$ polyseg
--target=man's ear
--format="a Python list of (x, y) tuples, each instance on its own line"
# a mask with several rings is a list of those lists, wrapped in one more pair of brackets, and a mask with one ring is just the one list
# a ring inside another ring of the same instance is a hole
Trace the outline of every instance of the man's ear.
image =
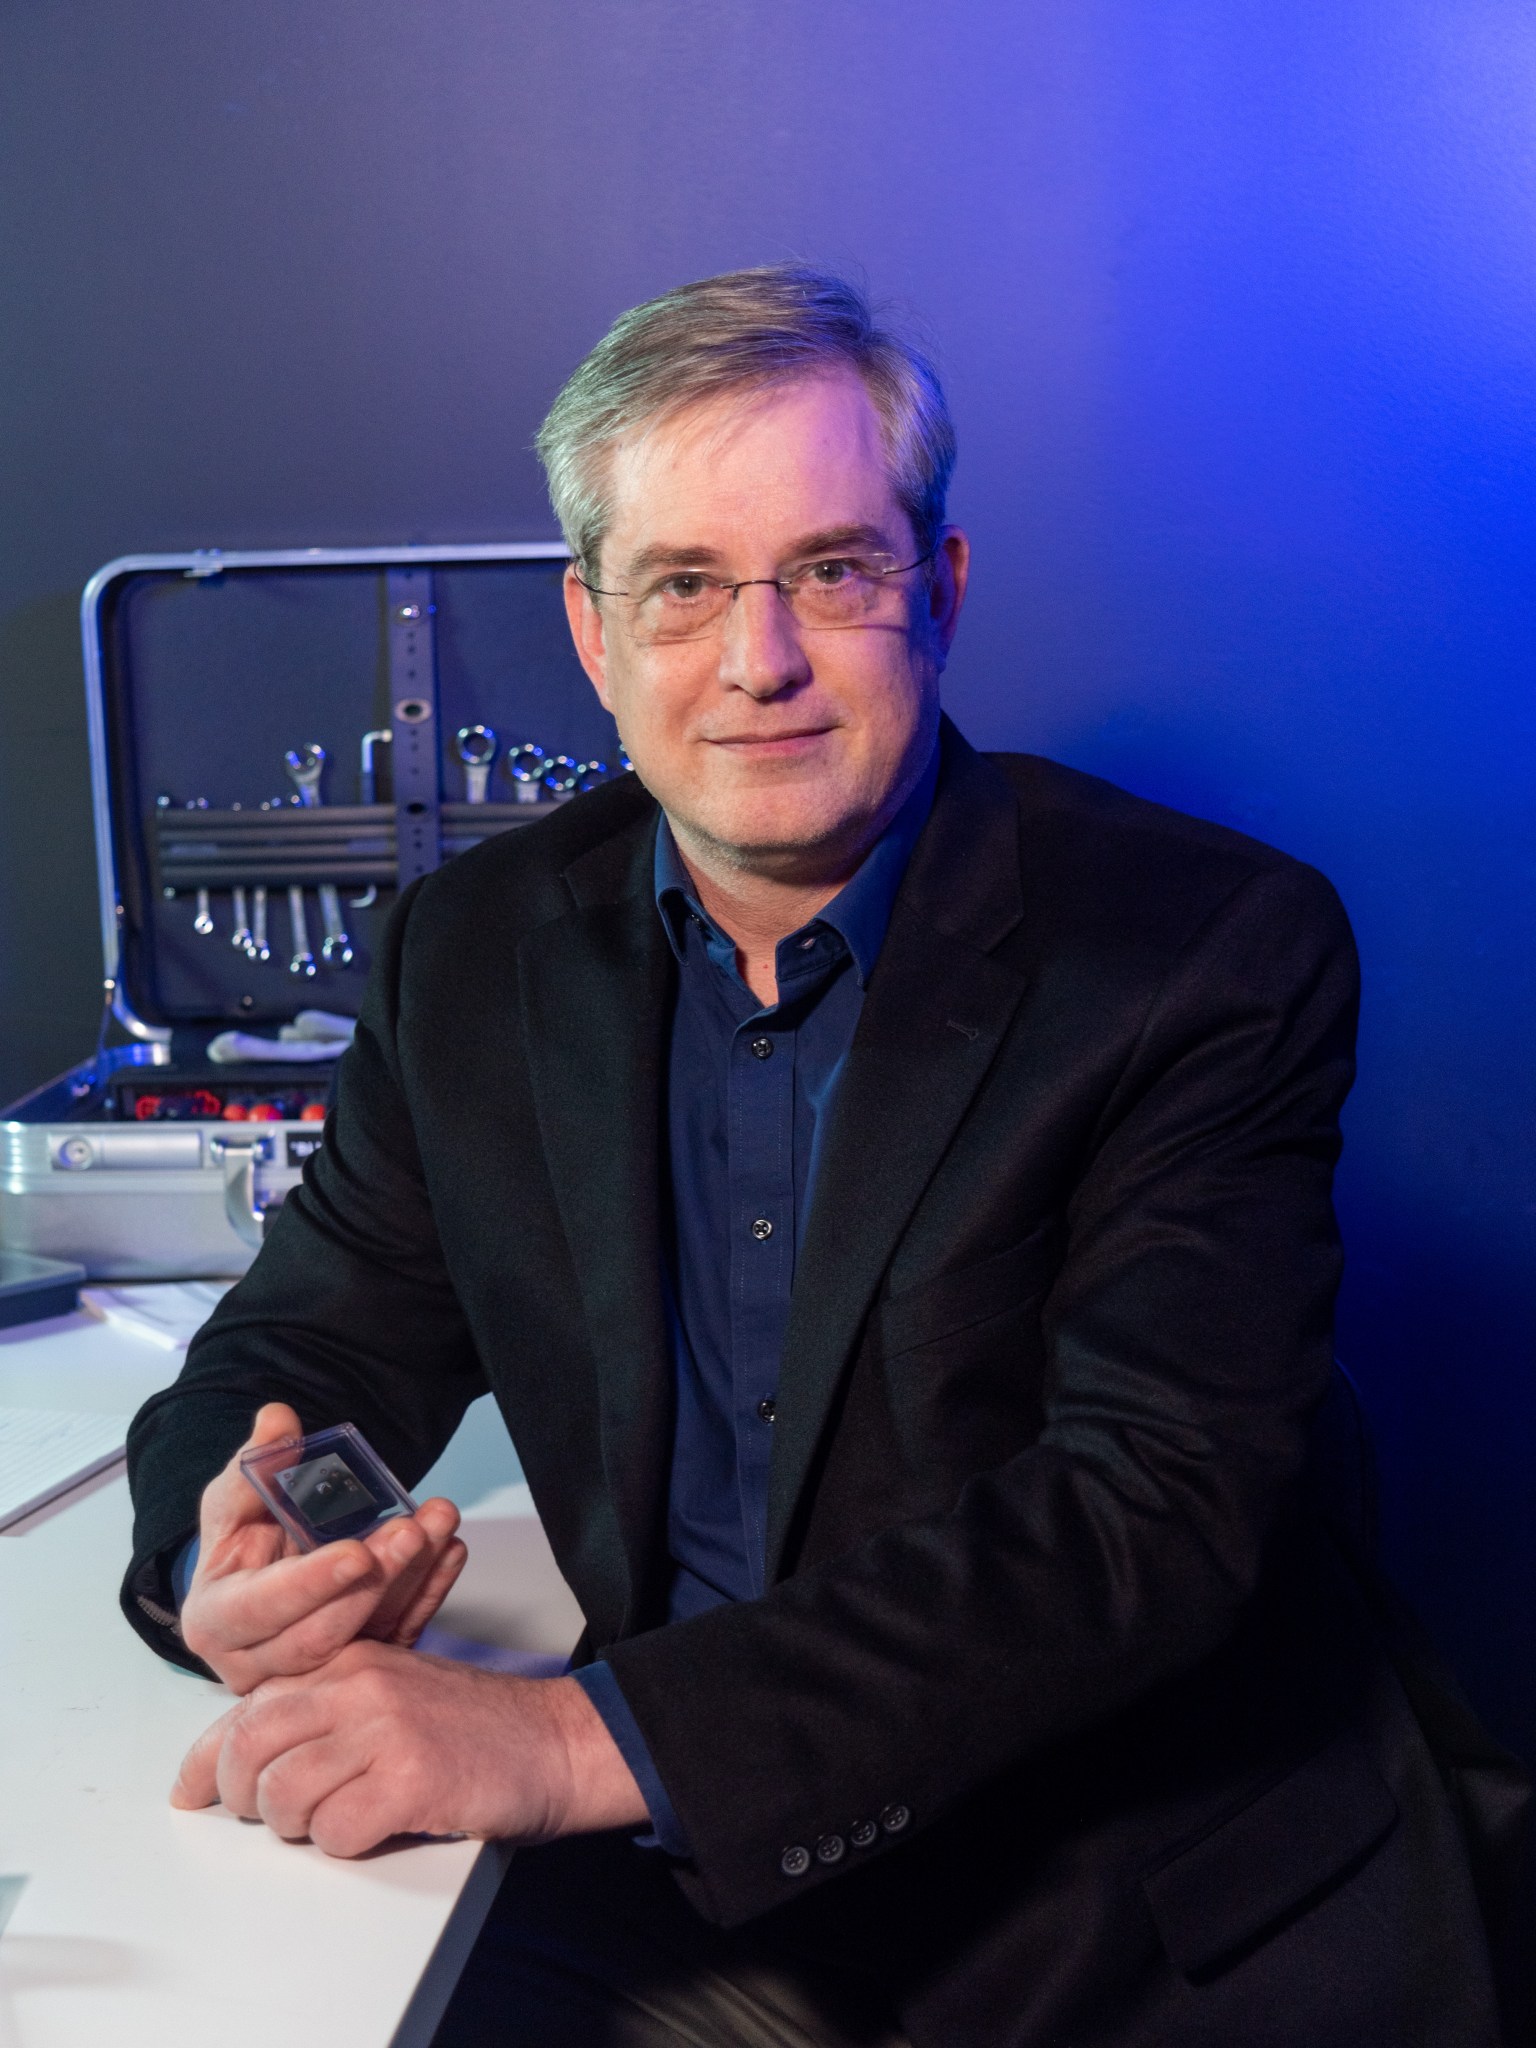
[(930, 619), (941, 663), (947, 656), (956, 633), (968, 584), (970, 549), (968, 537), (959, 527), (949, 526), (943, 529), (936, 550), (928, 583)]
[(594, 596), (581, 581), (574, 565), (569, 565), (564, 574), (563, 593), (569, 626), (578, 657), (604, 708), (612, 712), (607, 683), (604, 620)]

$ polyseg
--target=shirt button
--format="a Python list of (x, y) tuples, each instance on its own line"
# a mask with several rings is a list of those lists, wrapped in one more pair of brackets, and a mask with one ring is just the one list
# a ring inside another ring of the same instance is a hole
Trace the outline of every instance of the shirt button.
[(780, 1868), (784, 1875), (791, 1878), (797, 1878), (806, 1874), (811, 1864), (811, 1854), (803, 1845), (792, 1845), (783, 1850), (780, 1861)]
[(867, 1849), (877, 1840), (878, 1830), (874, 1822), (867, 1820), (858, 1820), (849, 1827), (849, 1840), (855, 1849)]
[(827, 1834), (817, 1840), (815, 1851), (817, 1860), (826, 1865), (836, 1864), (844, 1855), (846, 1846), (843, 1838), (835, 1834)]
[(765, 1423), (772, 1423), (776, 1416), (776, 1403), (772, 1397), (766, 1397), (757, 1404), (756, 1413), (759, 1419)]
[(774, 1049), (773, 1041), (765, 1036), (758, 1036), (751, 1041), (751, 1053), (759, 1060), (765, 1060), (772, 1056)]
[(884, 1807), (879, 1817), (881, 1826), (887, 1833), (894, 1834), (901, 1832), (910, 1824), (911, 1816), (910, 1808), (904, 1804), (894, 1803)]
[(817, 942), (815, 934), (800, 940), (800, 950), (809, 950), (813, 948)]
[(759, 1217), (753, 1221), (750, 1227), (752, 1236), (759, 1241), (764, 1241), (771, 1237), (774, 1227), (770, 1219)]

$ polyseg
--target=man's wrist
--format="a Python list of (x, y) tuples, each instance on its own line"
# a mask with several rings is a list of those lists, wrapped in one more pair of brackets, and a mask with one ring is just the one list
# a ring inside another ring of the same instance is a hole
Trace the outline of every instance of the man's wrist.
[(563, 1780), (555, 1796), (560, 1817), (560, 1834), (643, 1827), (649, 1819), (646, 1803), (635, 1778), (603, 1720), (582, 1687), (572, 1677), (533, 1681), (544, 1695), (555, 1745), (552, 1763)]

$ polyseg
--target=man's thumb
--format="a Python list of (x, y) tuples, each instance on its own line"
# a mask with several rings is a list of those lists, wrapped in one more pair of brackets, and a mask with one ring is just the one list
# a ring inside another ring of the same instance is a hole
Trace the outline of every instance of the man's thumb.
[(282, 1402), (270, 1402), (262, 1406), (255, 1416), (251, 1433), (242, 1449), (249, 1449), (278, 1441), (286, 1437), (301, 1437), (303, 1424), (295, 1410)]

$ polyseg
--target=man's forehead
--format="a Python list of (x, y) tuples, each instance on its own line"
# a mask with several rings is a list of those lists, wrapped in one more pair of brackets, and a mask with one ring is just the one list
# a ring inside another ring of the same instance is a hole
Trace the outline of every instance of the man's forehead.
[(820, 533), (859, 528), (898, 533), (906, 523), (892, 486), (880, 418), (861, 380), (849, 373), (723, 394), (664, 416), (616, 443), (610, 458), (608, 544), (617, 558), (672, 545), (684, 550), (720, 549), (752, 538), (786, 546)]

